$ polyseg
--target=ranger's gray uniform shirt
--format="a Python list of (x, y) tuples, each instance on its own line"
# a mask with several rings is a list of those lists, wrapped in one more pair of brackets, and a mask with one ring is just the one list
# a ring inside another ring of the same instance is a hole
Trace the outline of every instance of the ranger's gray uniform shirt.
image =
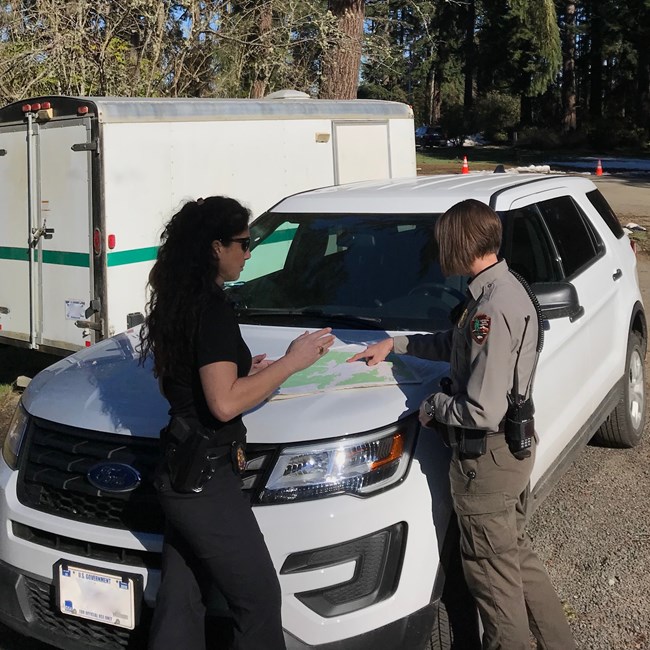
[[(523, 286), (509, 271), (505, 261), (500, 261), (475, 276), (468, 286), (468, 297), (458, 322), (453, 329), (427, 334), (394, 337), (394, 353), (410, 354), (420, 358), (450, 361), (451, 396), (439, 391), (433, 397), (436, 420), (447, 425), (497, 432), (506, 412), (508, 395), (512, 388), (517, 353), (523, 340), (518, 366), (519, 393), (524, 394), (532, 371), (536, 353), (538, 326), (536, 310)], [(527, 316), (529, 318), (524, 337)]]

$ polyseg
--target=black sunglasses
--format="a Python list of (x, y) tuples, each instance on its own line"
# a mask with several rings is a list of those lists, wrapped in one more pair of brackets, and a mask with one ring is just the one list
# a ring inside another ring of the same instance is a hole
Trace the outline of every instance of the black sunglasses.
[(219, 240), (224, 243), (229, 242), (236, 242), (240, 244), (243, 252), (247, 252), (250, 248), (251, 238), (249, 237), (243, 237), (239, 238), (232, 238)]

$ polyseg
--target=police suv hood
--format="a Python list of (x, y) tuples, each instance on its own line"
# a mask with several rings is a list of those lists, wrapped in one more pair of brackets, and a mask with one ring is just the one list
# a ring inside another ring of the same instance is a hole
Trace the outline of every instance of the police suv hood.
[[(168, 419), (168, 403), (160, 393), (149, 360), (144, 367), (138, 364), (138, 327), (62, 359), (33, 378), (22, 399), (25, 410), (34, 417), (81, 429), (156, 438)], [(439, 381), (447, 369), (447, 364), (430, 362), (404, 356), (400, 358), (414, 374), (410, 382), (383, 386), (329, 389), (285, 399), (274, 398), (249, 412), (244, 417), (249, 442), (293, 442), (327, 438), (373, 430), (393, 423), (418, 410), (421, 401), (437, 389)], [(242, 333), (253, 355), (266, 353), (271, 360), (282, 356), (290, 342), (305, 330), (300, 328), (242, 325)], [(349, 351), (351, 345), (361, 346), (385, 337), (386, 333), (375, 331), (337, 330), (333, 331), (337, 338), (331, 350)]]

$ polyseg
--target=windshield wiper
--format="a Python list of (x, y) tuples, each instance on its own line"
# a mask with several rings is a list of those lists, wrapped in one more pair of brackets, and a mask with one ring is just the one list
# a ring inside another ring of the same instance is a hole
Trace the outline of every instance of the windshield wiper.
[(326, 322), (334, 322), (353, 326), (358, 329), (372, 329), (383, 330), (381, 323), (381, 319), (372, 317), (360, 316), (334, 312), (329, 312), (319, 309), (303, 309), (251, 308), (237, 308), (237, 313), (242, 316), (249, 316), (255, 318), (276, 317), (288, 316), (294, 318), (316, 318), (321, 319)]

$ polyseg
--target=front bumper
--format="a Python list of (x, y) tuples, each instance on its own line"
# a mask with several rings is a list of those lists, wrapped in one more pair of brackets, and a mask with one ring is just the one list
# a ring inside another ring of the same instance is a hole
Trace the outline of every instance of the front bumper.
[(133, 631), (123, 629), (69, 616), (56, 611), (53, 605), (54, 600), (53, 585), (33, 575), (19, 572), (0, 560), (0, 622), (21, 634), (67, 650), (88, 650), (94, 648), (109, 650), (131, 647), (146, 647), (146, 633), (152, 610), (143, 606), (140, 625)]
[[(371, 498), (343, 496), (292, 504), (257, 506), (254, 510), (280, 578), (283, 602), (283, 619), (289, 648), (330, 650), (380, 647), (384, 650), (416, 649), (432, 620), (431, 601), (440, 550), (450, 514), (446, 460), (434, 436), (420, 436), (411, 468), (402, 483)], [(114, 571), (110, 550), (123, 549), (127, 554), (119, 568), (143, 575), (144, 587), (143, 620), (137, 629), (147, 629), (159, 577), (158, 569), (152, 569), (151, 557), (161, 552), (159, 535), (134, 535), (128, 531), (97, 526), (40, 512), (21, 504), (16, 497), (16, 473), (9, 470), (0, 459), (0, 582), (0, 620), (20, 632), (68, 650), (97, 648), (145, 647), (145, 643), (135, 646), (120, 636), (129, 632), (99, 623), (89, 636), (74, 627), (87, 627), (87, 622), (58, 612), (52, 598), (52, 567), (62, 557)], [(387, 531), (403, 525), (407, 533), (399, 547), (387, 541), (385, 549), (402, 548), (399, 552), (376, 553), (376, 542)], [(371, 583), (367, 576), (385, 574), (375, 566), (383, 558), (387, 573), (395, 578)], [(133, 554), (142, 560), (140, 566), (130, 564)], [(374, 573), (365, 569), (375, 565)]]

